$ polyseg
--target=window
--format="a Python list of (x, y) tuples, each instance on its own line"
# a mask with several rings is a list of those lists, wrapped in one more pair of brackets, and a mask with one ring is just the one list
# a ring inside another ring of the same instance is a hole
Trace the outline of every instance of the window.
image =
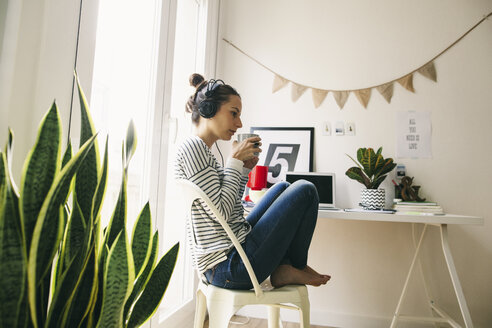
[[(191, 74), (197, 71), (197, 58), (200, 52), (199, 48), (200, 4), (195, 0), (179, 0), (177, 4), (176, 26), (175, 37), (170, 115), (172, 116), (170, 128), (167, 177), (166, 181), (172, 181), (174, 177), (174, 159), (177, 146), (191, 133), (191, 121), (189, 114), (185, 114), (185, 102), (194, 89), (189, 86), (188, 79)], [(186, 319), (182, 316), (190, 315), (190, 311), (194, 311), (194, 282), (195, 274), (191, 264), (190, 257), (187, 253), (185, 223), (184, 219), (176, 216), (177, 209), (173, 206), (176, 202), (172, 188), (172, 183), (166, 183), (165, 218), (162, 228), (163, 239), (167, 241), (174, 240), (179, 236), (180, 244), (180, 255), (176, 265), (173, 280), (173, 284), (168, 287), (165, 298), (160, 307), (159, 324), (167, 320), (163, 327), (181, 326), (177, 323)], [(175, 314), (173, 319), (167, 319), (171, 313)], [(182, 313), (175, 313), (180, 309)]]
[[(183, 138), (191, 133), (191, 121), (189, 115), (184, 113), (184, 103), (193, 90), (188, 83), (189, 76), (194, 72), (204, 71), (207, 29), (209, 1), (203, 0), (146, 0), (142, 1), (116, 0), (99, 0), (99, 7), (89, 15), (97, 18), (85, 18), (86, 22), (97, 21), (97, 26), (91, 90), (89, 101), (94, 122), (99, 134), (100, 152), (104, 150), (105, 137), (109, 135), (109, 162), (108, 183), (102, 215), (103, 225), (108, 223), (117, 200), (122, 173), (121, 160), (121, 146), (129, 123), (132, 119), (136, 126), (138, 140), (137, 149), (129, 168), (128, 189), (127, 230), (130, 234), (140, 210), (150, 198), (153, 218), (159, 230), (160, 256), (179, 240), (180, 252), (173, 276), (157, 314), (152, 321), (152, 326), (171, 326), (177, 320), (189, 319), (194, 310), (194, 291), (197, 279), (186, 251), (185, 224), (184, 219), (173, 216), (172, 181), (174, 172), (173, 163), (176, 147)], [(77, 66), (91, 67), (91, 60), (83, 57)], [(214, 2), (214, 15), (218, 15), (218, 3)], [(215, 45), (210, 53), (215, 57)], [(85, 42), (91, 37), (81, 36)]]
[(98, 22), (91, 99), (91, 110), (96, 128), (99, 132), (100, 151), (103, 152), (106, 135), (109, 135), (109, 151), (108, 183), (105, 202), (102, 211), (103, 226), (108, 223), (118, 196), (122, 172), (121, 161), (122, 140), (123, 142), (129, 122), (133, 120), (136, 126), (138, 142), (136, 152), (130, 164), (128, 175), (128, 197), (127, 228), (130, 233), (141, 209), (149, 198), (150, 149), (152, 145), (152, 121), (154, 114), (155, 75), (157, 58), (156, 47), (158, 36), (159, 17), (157, 16), (159, 4), (159, 0), (134, 1), (100, 0), (99, 5)]

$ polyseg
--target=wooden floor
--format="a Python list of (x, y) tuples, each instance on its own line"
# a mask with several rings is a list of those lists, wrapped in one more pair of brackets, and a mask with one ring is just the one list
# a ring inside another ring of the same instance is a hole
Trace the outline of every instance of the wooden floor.
[[(250, 318), (245, 317), (241, 316), (233, 316), (229, 325), (229, 328), (267, 328), (268, 324), (266, 319)], [(297, 323), (287, 322), (283, 322), (283, 328), (297, 328), (301, 326)], [(325, 326), (311, 325), (311, 328), (330, 328)], [(208, 319), (205, 323), (204, 328), (209, 328)], [(240, 324), (240, 323), (248, 322), (244, 324)], [(239, 322), (236, 324), (232, 322)], [(214, 327), (209, 327), (212, 328)]]

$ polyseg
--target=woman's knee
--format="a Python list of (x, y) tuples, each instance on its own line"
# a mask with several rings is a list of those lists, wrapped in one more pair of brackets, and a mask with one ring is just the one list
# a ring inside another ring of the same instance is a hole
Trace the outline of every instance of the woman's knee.
[(290, 184), (290, 183), (286, 181), (282, 181), (275, 183), (274, 187), (275, 185), (276, 187), (281, 189), (284, 190), (291, 185)]
[(309, 199), (311, 199), (317, 203), (319, 202), (319, 197), (317, 191), (317, 190), (314, 184), (306, 180), (301, 179), (294, 182), (290, 187), (294, 188), (300, 193), (304, 195)]

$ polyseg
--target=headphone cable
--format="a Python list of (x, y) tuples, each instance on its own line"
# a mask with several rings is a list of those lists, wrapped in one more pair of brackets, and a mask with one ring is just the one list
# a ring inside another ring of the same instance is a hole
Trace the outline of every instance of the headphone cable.
[(224, 161), (223, 156), (217, 143), (216, 141), (215, 143), (216, 147), (221, 157), (222, 167), (224, 167)]

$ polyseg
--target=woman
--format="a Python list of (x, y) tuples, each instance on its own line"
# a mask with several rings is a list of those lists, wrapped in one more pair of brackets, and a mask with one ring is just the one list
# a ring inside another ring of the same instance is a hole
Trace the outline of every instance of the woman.
[[(193, 122), (196, 126), (196, 135), (188, 138), (178, 150), (176, 165), (176, 178), (190, 180), (199, 186), (210, 198), (221, 212), (242, 245), (260, 283), (269, 276), (273, 286), (278, 287), (290, 284), (305, 284), (317, 286), (327, 283), (331, 276), (318, 273), (307, 265), (307, 255), (317, 219), (318, 197), (315, 187), (310, 182), (298, 181), (290, 185), (286, 182), (277, 183), (268, 191), (245, 219), (241, 199), (248, 178), (248, 174), (259, 160), (253, 153), (261, 151), (258, 146), (262, 140), (258, 137), (248, 138), (240, 143), (234, 142), (231, 157), (223, 168), (209, 150), (217, 140), (229, 140), (242, 125), (240, 117), (242, 110), (241, 98), (235, 89), (219, 80), (206, 81), (200, 74), (193, 74), (190, 78), (190, 84), (196, 88), (196, 92), (191, 96), (186, 105), (187, 112), (191, 113)], [(195, 266), (207, 279), (211, 284), (221, 287), (235, 289), (251, 289), (252, 284), (242, 260), (224, 231), (203, 202), (195, 201), (192, 207), (192, 225), (194, 245), (193, 258)]]

